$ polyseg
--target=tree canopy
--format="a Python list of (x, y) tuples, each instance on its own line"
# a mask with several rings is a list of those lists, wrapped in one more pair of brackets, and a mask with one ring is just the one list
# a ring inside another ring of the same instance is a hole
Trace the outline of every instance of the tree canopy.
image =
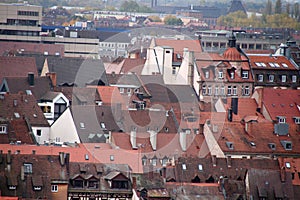
[(164, 23), (167, 25), (182, 25), (183, 23), (181, 19), (176, 17), (176, 16), (171, 15), (167, 15), (164, 19)]

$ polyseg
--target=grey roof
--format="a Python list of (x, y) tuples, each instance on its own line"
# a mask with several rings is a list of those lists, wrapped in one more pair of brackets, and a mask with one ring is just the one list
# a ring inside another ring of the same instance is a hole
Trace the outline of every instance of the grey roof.
[(111, 35), (111, 36), (107, 38), (103, 41), (101, 42), (109, 42), (124, 43), (131, 43), (131, 39), (128, 34), (128, 32), (122, 32), (117, 34)]
[(56, 72), (57, 76), (57, 85), (63, 85), (64, 83), (73, 84), (73, 82), (76, 86), (83, 87), (88, 83), (95, 80), (101, 80), (107, 86), (107, 82), (105, 70), (103, 63), (98, 59), (91, 59), (63, 57), (48, 57), (47, 59), (48, 63), (48, 67), (50, 72)]
[(60, 94), (60, 92), (54, 92), (50, 91), (48, 92), (41, 97), (41, 100), (50, 101), (52, 101), (56, 96)]

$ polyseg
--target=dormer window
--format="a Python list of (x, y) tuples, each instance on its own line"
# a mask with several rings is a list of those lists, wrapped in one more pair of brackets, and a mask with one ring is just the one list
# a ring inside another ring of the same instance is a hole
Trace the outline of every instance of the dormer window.
[(203, 171), (203, 167), (202, 164), (199, 164), (198, 166), (198, 170), (201, 171)]
[(294, 117), (294, 120), (295, 124), (300, 124), (300, 117)]
[(297, 82), (297, 75), (292, 75), (292, 82), (295, 83)]
[(291, 166), (290, 162), (286, 162), (285, 164), (286, 168), (290, 169), (291, 167)]
[(274, 75), (270, 75), (268, 76), (269, 82), (274, 82)]
[(242, 71), (242, 78), (244, 79), (248, 79), (249, 76), (249, 72), (247, 71)]
[(0, 125), (0, 134), (7, 134), (7, 126), (5, 125)]
[(286, 117), (282, 116), (278, 116), (277, 119), (278, 117), (278, 122), (281, 123), (286, 123)]
[(209, 77), (209, 71), (205, 71), (205, 78), (208, 79)]
[(226, 142), (226, 146), (231, 150), (235, 149), (234, 148), (234, 146), (232, 142)]
[(234, 71), (231, 71), (230, 74), (230, 78), (233, 79), (234, 79), (235, 76), (233, 75), (235, 74)]
[(223, 71), (219, 71), (218, 73), (218, 77), (219, 79), (223, 79)]
[(24, 173), (27, 174), (32, 174), (32, 164), (30, 163), (24, 163)]
[(260, 74), (257, 76), (258, 82), (263, 82), (263, 76), (264, 75)]
[(287, 79), (286, 75), (282, 75), (281, 77), (281, 81), (284, 82), (286, 82), (286, 77)]
[(285, 150), (292, 150), (292, 142), (290, 141), (282, 140), (284, 141), (280, 141), (282, 145)]

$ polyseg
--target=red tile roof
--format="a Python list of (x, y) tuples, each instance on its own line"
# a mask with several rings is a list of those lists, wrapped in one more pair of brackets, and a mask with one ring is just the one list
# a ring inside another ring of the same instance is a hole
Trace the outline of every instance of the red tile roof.
[(34, 73), (35, 76), (38, 76), (37, 68), (36, 66), (35, 59), (30, 57), (8, 57), (0, 56), (0, 81), (2, 81), (3, 77), (27, 77), (29, 72), (32, 73)]
[(263, 96), (262, 100), (265, 107), (272, 120), (276, 120), (278, 116), (282, 116), (286, 117), (286, 122), (289, 123), (294, 123), (294, 121), (293, 117), (300, 117), (300, 90), (282, 89), (263, 88), (262, 93), (263, 91)]
[(134, 58), (126, 58), (124, 61), (120, 72), (125, 74), (131, 72), (138, 74), (141, 74), (141, 72), (144, 66), (145, 61), (147, 60), (139, 58), (132, 59)]
[[(295, 66), (289, 61), (287, 57), (283, 56), (277, 56), (259, 55), (249, 55), (250, 65), (251, 63), (251, 68), (255, 69), (272, 70), (297, 70), (296, 66)], [(275, 63), (279, 65), (277, 66), (271, 66), (270, 63)], [(263, 63), (265, 65), (260, 65)]]
[(188, 48), (189, 51), (193, 51), (196, 55), (197, 54), (202, 52), (202, 48), (199, 40), (185, 40), (167, 39), (155, 39), (155, 46), (168, 46), (174, 48), (174, 52), (182, 54), (184, 48)]
[(98, 92), (104, 105), (109, 105), (117, 103), (122, 103), (123, 101), (123, 99), (119, 91), (118, 87), (114, 86), (97, 86)]

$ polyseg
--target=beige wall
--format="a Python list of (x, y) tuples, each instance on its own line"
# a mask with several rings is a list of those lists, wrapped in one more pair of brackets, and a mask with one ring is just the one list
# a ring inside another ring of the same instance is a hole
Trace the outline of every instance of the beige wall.
[(51, 194), (51, 198), (49, 199), (56, 200), (65, 200), (67, 199), (68, 189), (68, 184), (57, 184), (58, 186), (58, 191), (56, 192), (52, 192)]

